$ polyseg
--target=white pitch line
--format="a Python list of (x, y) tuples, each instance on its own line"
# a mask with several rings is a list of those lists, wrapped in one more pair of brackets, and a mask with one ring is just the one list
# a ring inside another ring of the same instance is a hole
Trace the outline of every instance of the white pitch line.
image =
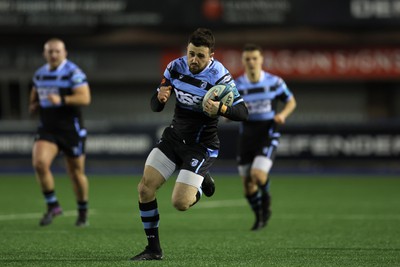
[(247, 204), (245, 200), (243, 199), (237, 199), (233, 200), (224, 200), (216, 201), (200, 202), (196, 208), (210, 208), (229, 207), (233, 207), (246, 206)]
[[(290, 213), (278, 213), (273, 215), (273, 219), (291, 220), (295, 220), (299, 219), (306, 220), (365, 220), (400, 220), (400, 214), (337, 214), (315, 213), (312, 214), (308, 213), (300, 213), (296, 214)], [(225, 207), (239, 207), (248, 206), (248, 203), (243, 199), (237, 199), (233, 200), (221, 200), (215, 201), (201, 202), (194, 208), (199, 209), (209, 209)]]
[(290, 220), (296, 220), (300, 219), (305, 220), (373, 220), (400, 220), (400, 214), (324, 214), (320, 213), (310, 214), (283, 214), (285, 213), (277, 215), (273, 217), (277, 219)]
[[(43, 213), (23, 213), (19, 214), (8, 214), (0, 215), (0, 221), (19, 220), (30, 219), (34, 219), (41, 218), (43, 215)], [(77, 210), (73, 210), (69, 211), (63, 211), (62, 216), (68, 217), (77, 216)], [(91, 215), (95, 213), (94, 210), (90, 210), (90, 213)]]

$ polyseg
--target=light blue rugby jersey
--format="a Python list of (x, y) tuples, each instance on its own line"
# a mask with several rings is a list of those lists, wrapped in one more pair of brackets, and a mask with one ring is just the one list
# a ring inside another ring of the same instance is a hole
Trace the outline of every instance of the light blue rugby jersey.
[(45, 64), (36, 71), (33, 77), (33, 83), (38, 93), (40, 106), (43, 108), (56, 107), (46, 97), (51, 93), (61, 95), (66, 95), (72, 93), (68, 90), (71, 90), (79, 86), (87, 83), (87, 78), (85, 73), (75, 64), (68, 60), (66, 60), (58, 66), (58, 68), (50, 71), (49, 64)]
[(243, 101), (243, 100), (236, 88), (235, 82), (229, 72), (218, 60), (212, 59), (208, 66), (201, 72), (197, 74), (192, 74), (187, 63), (187, 56), (183, 56), (169, 63), (164, 73), (164, 77), (170, 81), (176, 96), (176, 103), (178, 107), (191, 110), (197, 112), (202, 112), (202, 99), (209, 89), (215, 85), (220, 84), (228, 84), (233, 87), (234, 97), (233, 105)]
[(33, 77), (33, 83), (38, 93), (40, 108), (40, 126), (47, 128), (67, 130), (71, 129), (80, 132), (83, 127), (83, 122), (81, 109), (79, 106), (69, 105), (53, 105), (48, 99), (48, 95), (51, 93), (61, 95), (71, 95), (76, 87), (87, 84), (87, 78), (85, 73), (75, 64), (69, 60), (65, 60), (56, 70), (50, 70), (49, 65), (45, 64), (36, 71)]
[(249, 113), (248, 120), (253, 121), (272, 120), (275, 116), (278, 100), (285, 103), (290, 100), (293, 94), (288, 88), (284, 81), (279, 77), (271, 74), (265, 71), (262, 71), (259, 82), (253, 83), (247, 78), (246, 74), (239, 76), (235, 81), (238, 90), (245, 102)]

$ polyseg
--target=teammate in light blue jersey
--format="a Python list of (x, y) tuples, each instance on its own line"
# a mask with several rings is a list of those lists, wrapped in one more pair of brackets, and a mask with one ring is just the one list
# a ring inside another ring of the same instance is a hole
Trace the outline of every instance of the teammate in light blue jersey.
[(32, 161), (36, 176), (47, 204), (47, 210), (40, 222), (41, 226), (49, 225), (55, 217), (62, 213), (55, 191), (54, 179), (50, 168), (53, 161), (61, 150), (65, 156), (68, 173), (74, 186), (78, 212), (77, 226), (87, 226), (88, 194), (88, 181), (84, 172), (86, 131), (83, 124), (81, 106), (89, 105), (91, 100), (90, 89), (84, 72), (75, 64), (67, 59), (67, 53), (64, 42), (56, 38), (46, 41), (43, 54), (47, 63), (38, 69), (33, 76), (33, 87), (31, 92), (29, 109), (32, 114), (39, 110), (40, 120), (32, 152)]
[[(235, 88), (235, 84), (228, 70), (219, 62), (213, 58), (214, 52), (214, 37), (210, 29), (199, 28), (190, 35), (187, 50), (187, 55), (174, 60), (167, 66), (161, 83), (151, 100), (151, 109), (156, 112), (161, 112), (169, 99), (175, 94), (175, 112), (170, 126), (166, 127), (159, 142), (147, 157), (142, 178), (138, 186), (140, 215), (147, 238), (148, 245), (143, 251), (130, 259), (135, 261), (150, 260), (161, 260), (163, 256), (158, 231), (160, 219), (156, 195), (157, 191), (171, 176), (176, 170), (180, 170), (172, 193), (172, 202), (175, 208), (181, 211), (187, 210), (199, 200), (203, 193), (208, 197), (213, 196), (215, 189), (214, 182), (208, 172), (218, 155), (219, 146), (218, 131), (218, 115), (223, 116), (232, 120), (241, 121), (246, 119), (248, 112), (243, 100)], [(226, 106), (222, 102), (209, 99), (202, 109), (202, 102), (205, 95), (210, 88), (218, 84), (229, 84), (234, 90), (234, 101), (232, 106)]]
[[(269, 191), (269, 180), (268, 175), (273, 164), (276, 150), (279, 144), (280, 133), (278, 131), (277, 126), (285, 123), (286, 119), (294, 110), (296, 106), (296, 102), (294, 96), (285, 83), (281, 78), (262, 70), (263, 61), (262, 50), (258, 45), (248, 44), (243, 48), (242, 61), (246, 72), (235, 80), (239, 92), (242, 96), (245, 102), (249, 112), (248, 120), (241, 123), (239, 135), (238, 152), (238, 170), (243, 182), (244, 193), (251, 207), (255, 214), (256, 219), (251, 230), (259, 230), (266, 226), (267, 222), (271, 215), (271, 199)], [(277, 106), (278, 102), (284, 103), (283, 107), (279, 112)]]

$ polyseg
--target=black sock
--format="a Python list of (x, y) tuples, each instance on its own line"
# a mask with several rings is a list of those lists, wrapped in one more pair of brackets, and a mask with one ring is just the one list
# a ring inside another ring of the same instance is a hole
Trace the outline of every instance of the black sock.
[(77, 203), (78, 211), (79, 215), (84, 216), (88, 215), (87, 214), (88, 206), (88, 201), (78, 201)]
[(270, 211), (271, 201), (271, 197), (269, 191), (269, 187), (270, 183), (269, 182), (270, 180), (268, 179), (266, 183), (264, 185), (260, 185), (261, 193), (262, 191), (261, 199), (261, 203), (264, 213), (266, 213)]
[(48, 209), (51, 209), (55, 207), (59, 206), (59, 204), (54, 190), (52, 191), (47, 191), (43, 192), (44, 197), (47, 204)]
[(143, 224), (144, 230), (146, 234), (148, 242), (148, 249), (158, 252), (162, 250), (160, 245), (158, 229), (159, 225), (159, 217), (157, 201), (156, 199), (147, 203), (139, 203), (139, 207), (141, 219)]
[(260, 189), (261, 189), (262, 193), (268, 193), (269, 191), (270, 183), (270, 179), (268, 179), (264, 185), (259, 185)]
[(256, 192), (250, 195), (247, 195), (246, 197), (252, 209), (258, 218), (259, 214), (259, 212), (261, 205), (261, 192), (259, 191)]

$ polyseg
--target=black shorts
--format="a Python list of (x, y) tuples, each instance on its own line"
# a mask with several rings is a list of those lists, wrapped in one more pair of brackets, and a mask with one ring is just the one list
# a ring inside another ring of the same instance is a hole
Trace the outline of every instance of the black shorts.
[(262, 138), (254, 136), (252, 138), (248, 137), (240, 136), (238, 146), (238, 165), (244, 165), (252, 163), (255, 157), (260, 155), (265, 156), (269, 158), (273, 161), (275, 157), (277, 148), (279, 143), (279, 137), (275, 136), (267, 136)]
[(156, 147), (160, 149), (170, 160), (176, 164), (177, 169), (185, 169), (200, 175), (204, 177), (209, 170), (212, 165), (215, 161), (218, 155), (219, 151), (218, 149), (210, 149), (199, 143), (187, 144), (174, 133), (172, 128), (167, 127), (164, 131), (161, 139)]
[(85, 154), (86, 133), (86, 129), (81, 129), (80, 132), (72, 131), (61, 131), (47, 130), (39, 126), (35, 137), (35, 141), (41, 140), (45, 140), (53, 143), (57, 145), (60, 151), (62, 151), (66, 156), (71, 157), (78, 157)]

